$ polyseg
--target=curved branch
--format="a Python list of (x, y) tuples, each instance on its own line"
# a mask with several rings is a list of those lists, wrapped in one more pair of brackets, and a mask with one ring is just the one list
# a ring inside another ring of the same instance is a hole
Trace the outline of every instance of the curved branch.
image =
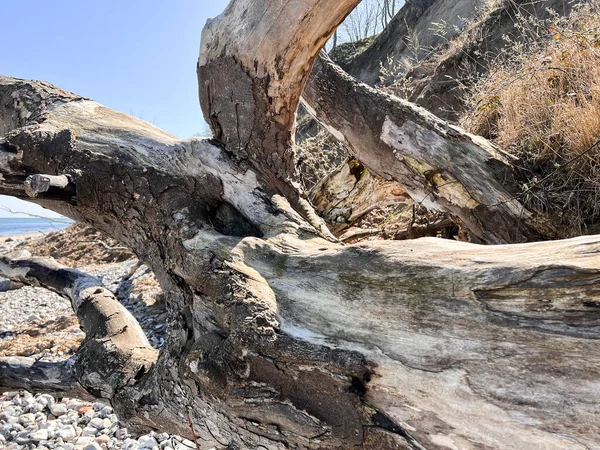
[(241, 160), (247, 160), (258, 174), (262, 185), (269, 195), (281, 195), (288, 199), (292, 207), (324, 237), (333, 239), (324, 222), (315, 215), (297, 183), (297, 170), (293, 144), (296, 112), (303, 87), (317, 54), (337, 27), (361, 0), (300, 0), (283, 2), (242, 0), (233, 0), (221, 15), (207, 23), (203, 30), (198, 67), (199, 97), (206, 122), (210, 124), (214, 137), (225, 145), (226, 150)]
[[(0, 275), (11, 280), (37, 286), (42, 286), (70, 299), (86, 337), (76, 356), (77, 380), (91, 392), (98, 392), (105, 398), (111, 398), (117, 390), (125, 386), (133, 379), (148, 372), (156, 360), (157, 352), (150, 345), (138, 322), (131, 314), (97, 278), (61, 265), (50, 258), (31, 258), (24, 252), (17, 255), (0, 257)], [(73, 382), (73, 374), (67, 371), (65, 366), (32, 364), (16, 366), (9, 364), (0, 380), (0, 384), (4, 384), (17, 376), (11, 373), (12, 368), (22, 373), (29, 371), (29, 375), (25, 378), (32, 386), (36, 383), (41, 387), (64, 388)], [(60, 375), (67, 375), (67, 379), (62, 381), (54, 376), (58, 369)]]
[(74, 396), (78, 398), (90, 398), (89, 393), (80, 385), (77, 377), (74, 363), (74, 359), (57, 362), (46, 362), (24, 357), (4, 357), (0, 359), (0, 390), (6, 390), (25, 389), (30, 391), (59, 393), (64, 396)]
[(448, 212), (460, 219), (464, 227), (477, 239), (489, 243), (507, 243), (535, 240), (551, 232), (533, 221), (533, 216), (515, 198), (517, 174), (510, 157), (494, 147), (482, 138), (471, 135), (446, 123), (419, 107), (396, 97), (383, 93), (353, 79), (333, 63), (326, 54), (322, 53), (314, 67), (303, 95), (307, 108), (335, 137), (347, 144), (351, 152), (370, 170), (384, 179), (397, 181), (415, 201), (430, 209)]

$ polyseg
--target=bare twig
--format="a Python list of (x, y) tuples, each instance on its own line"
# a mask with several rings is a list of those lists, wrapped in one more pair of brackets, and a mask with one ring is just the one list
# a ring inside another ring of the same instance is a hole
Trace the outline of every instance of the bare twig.
[(200, 450), (200, 446), (199, 446), (196, 434), (194, 430), (192, 421), (189, 413), (189, 410), (186, 406), (186, 414), (187, 418), (195, 445), (197, 450)]

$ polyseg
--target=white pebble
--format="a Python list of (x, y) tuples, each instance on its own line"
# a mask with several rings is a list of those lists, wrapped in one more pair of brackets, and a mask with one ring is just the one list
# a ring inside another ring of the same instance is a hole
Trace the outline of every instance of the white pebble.
[(90, 444), (89, 444), (84, 447), (84, 450), (102, 450), (102, 448), (98, 443), (94, 442)]
[(154, 447), (158, 447), (158, 443), (156, 439), (154, 437), (148, 436), (143, 436), (138, 439), (139, 447), (141, 449), (153, 449)]
[(81, 436), (76, 439), (74, 443), (77, 446), (83, 446), (89, 444), (94, 441), (94, 436)]
[(56, 434), (59, 437), (65, 440), (69, 440), (75, 438), (77, 435), (75, 428), (71, 425), (66, 425), (65, 427), (57, 431)]
[(40, 441), (44, 441), (48, 440), (48, 430), (42, 429), (42, 430), (31, 431), (29, 438), (33, 441), (39, 442)]
[(57, 403), (50, 406), (50, 411), (55, 417), (59, 417), (67, 413), (68, 410), (66, 405), (62, 403)]
[(27, 413), (20, 416), (19, 417), (19, 421), (22, 425), (27, 426), (33, 425), (35, 422), (35, 415), (31, 413)]
[(91, 436), (94, 437), (98, 434), (98, 430), (96, 428), (92, 427), (85, 427), (82, 432), (82, 436), (87, 437)]

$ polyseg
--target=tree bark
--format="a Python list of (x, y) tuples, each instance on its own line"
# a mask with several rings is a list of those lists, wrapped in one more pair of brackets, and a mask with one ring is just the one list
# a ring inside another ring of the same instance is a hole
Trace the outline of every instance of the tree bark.
[(498, 149), (481, 137), (474, 136), (444, 122), (416, 105), (374, 89), (353, 79), (333, 63), (325, 53), (321, 54), (314, 67), (303, 94), (306, 107), (335, 137), (346, 144), (353, 155), (375, 174), (384, 179), (397, 181), (415, 202), (433, 210), (448, 212), (458, 219), (475, 241), (496, 244), (528, 241), (553, 236), (548, 221), (534, 215), (519, 203), (519, 175), (512, 163), (512, 157)]
[[(132, 249), (155, 273), (166, 295), (165, 302), (169, 315), (169, 338), (157, 356), (139, 335), (135, 345), (112, 336), (113, 314), (92, 300), (97, 294), (125, 319), (126, 315), (104, 289), (82, 276), (46, 261), (4, 259), (3, 273), (22, 282), (44, 284), (73, 298), (82, 298), (72, 286), (93, 287), (89, 299), (75, 305), (93, 351), (84, 345), (76, 356), (75, 373), (69, 365), (41, 367), (26, 361), (0, 361), (0, 386), (13, 386), (20, 376), (38, 389), (64, 391), (80, 384), (91, 395), (109, 399), (122, 420), (133, 429), (165, 430), (191, 437), (186, 417), (189, 412), (198, 440), (209, 448), (286, 449), (599, 448), (600, 432), (596, 424), (599, 403), (598, 294), (600, 241), (595, 236), (554, 243), (486, 247), (436, 239), (344, 245), (330, 238), (294, 185), (289, 145), (294, 111), (314, 56), (356, 1), (261, 2), (236, 0), (205, 31), (199, 68), (201, 101), (218, 139), (180, 140), (146, 123), (44, 83), (0, 77), (0, 193), (25, 198), (100, 229)], [(73, 188), (41, 191), (34, 198), (27, 196), (26, 178), (37, 173), (69, 178)], [(490, 162), (474, 139), (456, 132), (445, 137), (486, 164)], [(448, 130), (432, 118), (415, 123), (426, 136), (439, 136)], [(97, 309), (92, 322), (82, 312), (86, 304)], [(488, 176), (491, 169), (470, 163), (477, 173)], [(500, 182), (481, 179), (483, 186), (495, 186)], [(134, 348), (154, 357), (139, 358)], [(112, 356), (90, 361), (91, 354)]]

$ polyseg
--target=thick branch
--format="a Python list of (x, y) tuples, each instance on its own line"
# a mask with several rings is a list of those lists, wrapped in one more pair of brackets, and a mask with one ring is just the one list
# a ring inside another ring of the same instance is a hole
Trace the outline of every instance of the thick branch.
[(79, 398), (86, 398), (90, 395), (80, 385), (77, 378), (73, 359), (59, 362), (49, 362), (39, 361), (32, 358), (18, 357), (4, 357), (0, 359), (0, 390), (7, 390), (24, 389), (35, 392), (50, 392), (59, 393), (64, 396), (76, 396)]
[[(62, 266), (49, 258), (29, 258), (22, 254), (20, 255), (0, 257), (0, 275), (11, 280), (50, 289), (70, 299), (74, 310), (77, 314), (82, 329), (86, 335), (86, 339), (78, 351), (76, 363), (78, 378), (82, 384), (92, 391), (101, 393), (104, 398), (111, 398), (117, 390), (125, 386), (133, 378), (149, 371), (157, 356), (156, 351), (152, 349), (138, 322), (102, 284), (98, 279), (84, 273)], [(33, 387), (36, 382), (41, 386), (47, 384), (51, 387), (51, 380), (55, 380), (58, 387), (71, 384), (72, 374), (64, 381), (48, 376), (60, 369), (61, 375), (65, 367), (30, 365), (31, 373), (27, 378)], [(8, 380), (17, 378), (7, 370)], [(22, 374), (26, 366), (15, 366)], [(0, 384), (6, 383), (2, 377)]]
[[(147, 224), (141, 218), (149, 214), (161, 225), (177, 234), (185, 228), (184, 234), (192, 233), (200, 227), (228, 228), (230, 232), (256, 234), (267, 233), (280, 226), (286, 217), (273, 218), (273, 205), (264, 192), (253, 171), (232, 161), (216, 142), (208, 139), (196, 139), (181, 141), (144, 121), (113, 111), (99, 104), (65, 92), (47, 83), (33, 82), (0, 76), (0, 193), (28, 199), (77, 220), (91, 222), (95, 227), (112, 235), (143, 256), (155, 240), (140, 241), (140, 232)], [(224, 216), (228, 224), (214, 216)], [(231, 210), (232, 214), (222, 214), (224, 209)], [(192, 211), (188, 207), (190, 202), (196, 206)]]
[[(203, 31), (200, 57), (198, 67), (200, 99), (206, 121), (210, 124), (216, 138), (225, 143), (228, 149), (239, 157), (250, 159), (266, 178), (274, 176), (284, 178), (292, 176), (296, 170), (291, 145), (296, 111), (304, 83), (316, 56), (336, 28), (361, 0), (301, 0), (282, 2), (243, 0), (233, 0), (220, 16), (208, 22)], [(271, 179), (269, 188), (284, 190)]]
[(298, 241), (273, 239), (265, 243), (249, 238), (235, 249), (248, 265), (264, 276), (276, 295), (283, 332), (314, 344), (358, 351), (377, 364), (365, 386), (364, 402), (376, 410), (386, 412), (398, 429), (404, 429), (425, 448), (437, 448), (444, 442), (457, 448), (475, 446), (499, 449), (530, 448), (593, 448), (600, 438), (596, 415), (600, 392), (597, 370), (599, 362), (600, 310), (597, 300), (600, 283), (600, 242), (596, 236), (558, 242), (485, 247), (432, 238), (400, 242), (374, 242), (346, 247), (330, 246), (317, 248)]
[(460, 220), (462, 224), (476, 239), (490, 243), (507, 243), (538, 239), (548, 232), (533, 221), (532, 215), (515, 198), (517, 173), (508, 156), (502, 153), (486, 141), (447, 124), (421, 108), (403, 100), (383, 93), (358, 82), (338, 68), (325, 54), (321, 54), (312, 72), (303, 95), (308, 109), (336, 137), (347, 144), (351, 152), (371, 171), (384, 179), (397, 181), (415, 201), (431, 209), (449, 212)]

